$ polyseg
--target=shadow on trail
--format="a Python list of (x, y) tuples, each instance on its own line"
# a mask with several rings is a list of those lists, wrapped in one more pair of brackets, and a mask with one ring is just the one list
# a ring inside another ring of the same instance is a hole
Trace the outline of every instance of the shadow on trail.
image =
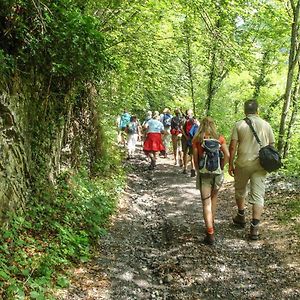
[[(97, 295), (87, 291), (84, 298), (71, 298), (75, 299), (184, 299), (300, 299), (300, 272), (299, 265), (288, 264), (285, 258), (287, 248), (276, 249), (271, 239), (252, 242), (247, 240), (248, 229), (237, 230), (231, 226), (231, 216), (235, 210), (232, 188), (232, 183), (226, 183), (220, 192), (218, 212), (216, 223), (216, 245), (212, 247), (201, 244), (204, 234), (201, 203), (199, 192), (195, 188), (195, 179), (183, 174), (180, 168), (172, 165), (170, 160), (160, 159), (157, 168), (153, 171), (148, 171), (146, 161), (134, 158), (130, 163), (134, 170), (129, 176), (127, 195), (120, 203), (120, 211), (114, 219), (108, 235), (100, 241), (100, 253), (94, 264), (99, 266), (108, 283), (97, 290)], [(269, 234), (266, 227), (262, 233)]]

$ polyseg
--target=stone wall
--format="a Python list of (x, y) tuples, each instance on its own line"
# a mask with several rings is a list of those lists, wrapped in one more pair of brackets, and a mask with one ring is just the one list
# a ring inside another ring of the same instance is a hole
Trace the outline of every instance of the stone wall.
[(18, 94), (12, 95), (2, 92), (0, 95), (0, 172), (0, 219), (2, 223), (5, 219), (8, 211), (24, 208), (29, 189), (29, 183), (28, 154), (26, 151), (26, 138), (24, 134), (24, 124), (22, 118), (22, 99)]
[(6, 220), (7, 212), (25, 208), (32, 195), (39, 194), (43, 202), (43, 194), (51, 194), (51, 188), (55, 186), (57, 177), (63, 169), (87, 167), (91, 174), (95, 172), (95, 162), (100, 159), (103, 151), (103, 135), (96, 100), (96, 93), (89, 87), (80, 92), (70, 87), (53, 94), (48, 88), (47, 80), (40, 78), (36, 81), (14, 76), (8, 85), (0, 85), (0, 212), (0, 223)]

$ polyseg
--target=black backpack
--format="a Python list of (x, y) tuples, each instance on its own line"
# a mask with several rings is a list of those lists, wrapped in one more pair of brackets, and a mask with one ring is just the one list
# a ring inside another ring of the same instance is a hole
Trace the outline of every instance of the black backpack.
[(182, 118), (179, 116), (174, 116), (173, 118), (172, 116), (171, 123), (171, 128), (176, 130), (180, 130), (181, 124), (182, 122)]
[(278, 152), (273, 146), (269, 145), (262, 147), (261, 141), (260, 140), (254, 128), (250, 119), (246, 117), (244, 120), (249, 126), (257, 142), (260, 146), (259, 155), (259, 160), (261, 165), (267, 172), (271, 172), (276, 171), (282, 166), (281, 158)]
[(222, 157), (223, 159), (223, 154), (220, 149), (221, 149), (221, 145), (219, 141), (215, 139), (204, 139), (204, 140), (201, 146), (203, 147), (204, 151), (204, 155), (200, 158), (199, 163), (199, 172), (200, 174), (204, 174), (217, 175), (222, 174), (221, 161)]
[(278, 170), (282, 165), (280, 156), (278, 152), (273, 146), (269, 145), (266, 146), (261, 148), (259, 152), (259, 158), (261, 166), (268, 172), (272, 172)]

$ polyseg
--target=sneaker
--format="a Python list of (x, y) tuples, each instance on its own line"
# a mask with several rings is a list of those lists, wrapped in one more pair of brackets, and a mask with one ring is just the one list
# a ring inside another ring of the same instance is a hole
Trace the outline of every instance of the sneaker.
[(233, 219), (233, 223), (236, 225), (237, 225), (241, 227), (245, 227), (246, 224), (245, 215), (242, 215), (238, 213), (237, 214)]
[(182, 173), (184, 174), (187, 174), (187, 170), (185, 169), (184, 168)]
[(250, 225), (250, 233), (249, 238), (252, 240), (258, 240), (259, 238), (259, 225), (253, 225), (251, 222)]
[(195, 177), (196, 175), (196, 173), (194, 169), (191, 169), (191, 177)]
[(213, 245), (215, 243), (215, 239), (214, 234), (209, 234), (207, 233), (203, 241), (203, 243), (204, 243), (208, 245)]

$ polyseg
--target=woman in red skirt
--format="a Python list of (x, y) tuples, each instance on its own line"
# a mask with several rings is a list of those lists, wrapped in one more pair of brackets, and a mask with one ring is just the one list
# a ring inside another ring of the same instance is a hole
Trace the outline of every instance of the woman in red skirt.
[(162, 141), (162, 133), (164, 133), (164, 128), (163, 124), (159, 121), (160, 115), (159, 117), (159, 112), (156, 111), (153, 116), (154, 117), (145, 123), (144, 127), (147, 131), (147, 135), (145, 140), (143, 149), (145, 153), (148, 157), (150, 157), (151, 162), (150, 163), (149, 169), (153, 169), (156, 165), (156, 161), (157, 153), (158, 152), (165, 150), (165, 148)]

